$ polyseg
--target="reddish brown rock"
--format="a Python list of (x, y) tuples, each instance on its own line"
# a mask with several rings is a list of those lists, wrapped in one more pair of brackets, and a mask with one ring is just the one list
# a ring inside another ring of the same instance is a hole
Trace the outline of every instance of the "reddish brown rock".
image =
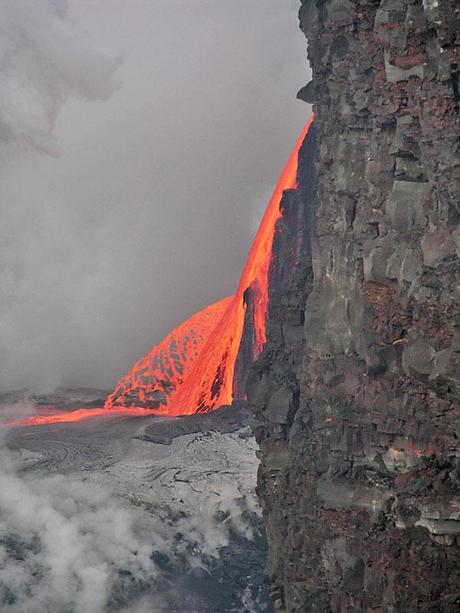
[[(300, 24), (308, 39), (313, 78), (307, 98), (314, 100), (318, 144), (315, 194), (298, 191), (297, 205), (314, 218), (310, 249), (299, 265), (302, 276), (282, 276), (272, 285), (268, 344), (251, 377), (249, 391), (261, 453), (258, 490), (269, 536), (269, 566), (276, 610), (294, 613), (460, 611), (460, 420), (459, 235), (460, 203), (459, 106), (460, 8), (456, 0), (302, 0)], [(280, 234), (274, 266), (281, 270), (288, 256), (287, 225)], [(305, 189), (306, 169), (312, 170), (302, 156), (298, 169)]]

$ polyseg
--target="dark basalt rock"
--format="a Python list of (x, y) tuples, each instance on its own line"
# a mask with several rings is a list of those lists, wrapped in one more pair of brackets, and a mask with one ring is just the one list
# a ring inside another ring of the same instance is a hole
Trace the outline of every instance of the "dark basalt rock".
[(137, 437), (147, 442), (169, 445), (176, 438), (187, 434), (215, 432), (227, 433), (234, 432), (241, 430), (240, 436), (251, 436), (251, 431), (249, 427), (249, 416), (250, 414), (245, 401), (234, 401), (231, 406), (223, 406), (209, 413), (200, 413), (172, 418), (163, 418), (159, 417), (144, 429), (143, 433)]
[[(460, 377), (459, 308), (460, 182), (459, 121), (460, 7), (455, 0), (302, 0), (300, 24), (307, 37), (314, 82), (303, 97), (314, 100), (316, 146), (309, 135), (299, 158), (299, 188), (284, 195), (285, 214), (279, 224), (271, 273), (268, 342), (249, 379), (248, 396), (254, 415), (254, 428), (261, 450), (258, 491), (263, 507), (269, 542), (269, 567), (275, 610), (288, 612), (371, 611), (377, 612), (456, 611), (460, 609)], [(293, 260), (292, 247), (299, 238), (304, 247)], [(303, 219), (305, 233), (298, 232)]]
[(297, 98), (311, 104), (315, 102), (316, 98), (315, 87), (315, 83), (312, 81), (309, 82), (297, 92)]

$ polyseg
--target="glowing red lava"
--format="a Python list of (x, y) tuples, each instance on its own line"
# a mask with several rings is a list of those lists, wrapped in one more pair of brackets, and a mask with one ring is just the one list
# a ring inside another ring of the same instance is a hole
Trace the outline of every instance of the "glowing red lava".
[(23, 418), (15, 419), (7, 419), (4, 423), (9, 426), (34, 426), (64, 423), (73, 423), (87, 420), (95, 417), (123, 415), (128, 416), (136, 415), (145, 417), (149, 413), (145, 409), (129, 407), (118, 407), (110, 411), (105, 408), (84, 408), (65, 411), (58, 411), (54, 408), (42, 411), (42, 407), (39, 407), (37, 414)]
[(246, 322), (247, 303), (245, 291), (250, 290), (252, 314), (252, 361), (260, 354), (266, 339), (266, 323), (269, 293), (269, 282), (268, 277), (276, 222), (281, 218), (280, 204), (283, 191), (297, 187), (298, 152), (313, 120), (312, 115), (298, 139), (276, 186), (256, 235), (235, 294), (203, 309), (178, 326), (162, 341), (136, 363), (129, 372), (120, 379), (113, 392), (108, 396), (103, 409), (92, 409), (61, 413), (51, 416), (37, 416), (20, 420), (23, 425), (76, 421), (109, 411), (128, 412), (132, 414), (146, 414), (146, 409), (153, 409), (156, 414), (174, 416), (214, 410), (220, 406), (232, 404), (235, 394), (235, 368)]
[(149, 353), (136, 362), (130, 371), (119, 380), (113, 393), (109, 395), (105, 403), (105, 408), (112, 408), (118, 406), (139, 406), (151, 408), (158, 408), (162, 405), (166, 404), (168, 397), (178, 390), (191, 373), (195, 364), (203, 349), (204, 345), (234, 299), (230, 296), (208, 306), (179, 325), (162, 341), (151, 349)]
[[(244, 296), (246, 290), (250, 287), (253, 310), (253, 327), (254, 333), (253, 360), (260, 354), (266, 339), (266, 322), (268, 303), (268, 275), (276, 222), (281, 217), (280, 204), (283, 192), (296, 187), (298, 152), (313, 120), (312, 116), (298, 139), (276, 186), (255, 238), (235, 295), (213, 306), (226, 306), (214, 329), (206, 328), (207, 336), (200, 334), (200, 340), (206, 339), (200, 351), (191, 355), (186, 343), (180, 342), (177, 350), (185, 367), (179, 381), (175, 371), (169, 380), (161, 383), (162, 400), (157, 412), (169, 415), (180, 415), (212, 410), (231, 403), (234, 397), (234, 382), (235, 366), (242, 337), (247, 305)], [(159, 374), (156, 357), (157, 349), (153, 348), (150, 354), (137, 363), (129, 373), (122, 378), (107, 401), (106, 408), (128, 403), (137, 406), (152, 407), (148, 400), (158, 391), (158, 380), (165, 375), (164, 368)], [(177, 328), (157, 348), (170, 347), (172, 336), (175, 342), (179, 336), (176, 331), (186, 334), (187, 329), (201, 324), (201, 319), (208, 315), (208, 307)], [(165, 399), (164, 392), (169, 383), (171, 381), (170, 392)], [(139, 380), (139, 372), (150, 374)]]

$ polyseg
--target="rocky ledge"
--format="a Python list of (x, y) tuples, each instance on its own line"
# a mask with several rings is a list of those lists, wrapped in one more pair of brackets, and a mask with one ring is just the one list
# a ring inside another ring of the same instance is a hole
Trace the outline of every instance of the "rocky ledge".
[[(459, 119), (460, 5), (454, 0), (303, 0), (300, 11), (301, 27), (308, 39), (313, 79), (298, 95), (314, 105), (317, 145), (299, 160), (299, 190), (289, 196), (293, 214), (315, 222), (308, 225), (310, 245), (296, 266), (278, 275), (292, 248), (289, 222), (280, 227), (272, 271), (268, 343), (249, 380), (248, 395), (254, 412), (256, 436), (262, 453), (258, 485), (269, 539), (269, 566), (275, 610), (288, 612), (369, 611), (377, 612), (458, 611), (460, 606), (460, 517), (459, 302), (460, 194)], [(311, 160), (316, 154), (315, 173), (311, 173)]]

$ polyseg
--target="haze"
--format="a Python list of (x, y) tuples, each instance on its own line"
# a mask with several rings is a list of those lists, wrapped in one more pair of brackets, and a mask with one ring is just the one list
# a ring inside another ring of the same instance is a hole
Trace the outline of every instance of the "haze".
[(277, 177), (311, 109), (296, 99), (296, 91), (308, 81), (305, 41), (297, 26), (298, 0), (100, 0), (4, 0), (0, 8), (0, 58), (2, 62), (0, 106), (0, 179), (2, 222), (0, 229), (0, 353), (0, 386), (4, 389), (25, 387), (44, 392), (59, 386), (90, 386), (110, 388), (135, 360), (190, 314), (234, 291), (254, 233)]

